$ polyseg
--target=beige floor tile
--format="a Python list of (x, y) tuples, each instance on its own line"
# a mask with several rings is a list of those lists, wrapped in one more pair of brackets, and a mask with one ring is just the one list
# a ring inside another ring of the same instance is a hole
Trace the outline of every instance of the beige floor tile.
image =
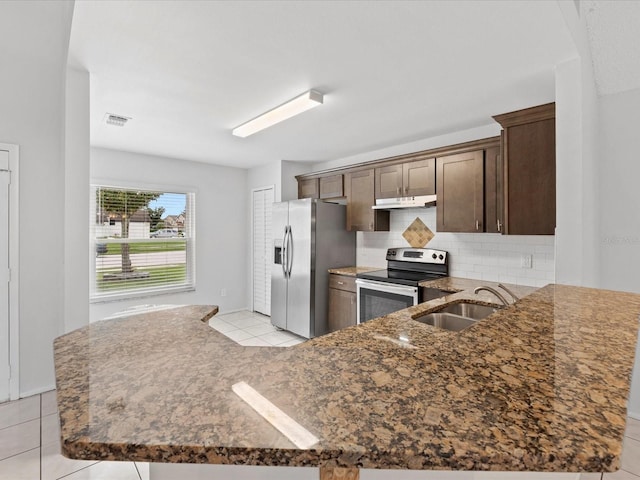
[(635, 475), (640, 475), (640, 441), (634, 439), (629, 437), (625, 437), (623, 445), (622, 462), (622, 470), (624, 470)]
[(0, 461), (0, 480), (35, 480), (40, 478), (40, 449), (36, 448), (20, 454), (13, 456), (4, 460)]
[(264, 325), (263, 321), (257, 318), (253, 317), (247, 317), (238, 319), (230, 320), (225, 320), (226, 322), (236, 326), (238, 328), (246, 329), (246, 328), (258, 325)]
[(214, 318), (209, 321), (209, 325), (213, 328), (222, 333), (224, 333), (238, 329), (239, 328), (221, 319)]
[(302, 343), (306, 340), (302, 339), (293, 339), (289, 341), (278, 345), (279, 346), (285, 347), (294, 346)]
[(274, 332), (278, 330), (270, 324), (261, 323), (259, 324), (248, 327), (242, 328), (246, 331), (256, 336)]
[(41, 424), (41, 445), (47, 445), (54, 443), (59, 444), (60, 438), (59, 418), (56, 412), (56, 414), (49, 415), (42, 417)]
[(270, 334), (261, 335), (259, 338), (268, 342), (275, 346), (279, 346), (283, 344), (300, 338), (288, 332), (280, 331), (269, 333)]
[(224, 335), (233, 340), (237, 342), (239, 342), (253, 337), (253, 335), (243, 330), (239, 329), (238, 330), (234, 330), (229, 332), (224, 332)]
[(9, 427), (0, 430), (0, 460), (40, 447), (40, 418)]
[(255, 318), (259, 319), (260, 320), (264, 323), (266, 323), (270, 324), (271, 322), (271, 317), (257, 312), (251, 312), (251, 315)]
[(97, 463), (96, 461), (71, 460), (61, 455), (58, 442), (42, 446), (42, 457), (41, 461), (42, 473), (42, 480), (56, 480), (64, 476), (88, 467)]
[(34, 396), (14, 401), (0, 404), (0, 429), (8, 427), (31, 420), (39, 418), (40, 412), (40, 398), (39, 394)]
[(215, 318), (218, 318), (227, 322), (232, 323), (237, 320), (248, 318), (251, 314), (247, 311), (241, 311), (239, 312), (235, 312), (227, 314), (220, 315), (216, 315)]
[(133, 462), (118, 462), (104, 461), (78, 471), (68, 476), (64, 477), (64, 480), (139, 480), (138, 471)]
[(44, 416), (52, 414), (57, 412), (57, 408), (56, 391), (52, 390), (53, 391), (46, 392), (41, 395), (42, 399), (42, 411), (41, 415)]
[(243, 346), (251, 346), (268, 347), (272, 347), (273, 345), (257, 337), (252, 337), (245, 340), (239, 341), (238, 343)]
[(625, 434), (627, 436), (635, 439), (640, 441), (640, 420), (632, 419), (634, 418), (627, 417), (627, 424)]

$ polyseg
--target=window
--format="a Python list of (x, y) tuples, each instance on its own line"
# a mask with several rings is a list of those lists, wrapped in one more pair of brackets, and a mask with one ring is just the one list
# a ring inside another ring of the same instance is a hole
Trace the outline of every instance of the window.
[(90, 238), (95, 259), (92, 270), (91, 301), (100, 301), (195, 289), (195, 193), (163, 191), (102, 186), (91, 186), (91, 207)]

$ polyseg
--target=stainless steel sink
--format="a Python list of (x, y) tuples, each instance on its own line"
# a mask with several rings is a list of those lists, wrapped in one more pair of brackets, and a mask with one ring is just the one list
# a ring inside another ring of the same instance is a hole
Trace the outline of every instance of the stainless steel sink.
[(449, 313), (431, 313), (415, 319), (415, 320), (420, 322), (451, 331), (460, 331), (474, 324), (476, 320), (458, 315)]
[(489, 306), (475, 304), (471, 303), (462, 302), (458, 303), (450, 304), (436, 311), (438, 312), (455, 314), (475, 320), (480, 320), (488, 316), (497, 311), (497, 308)]
[(415, 318), (414, 320), (440, 328), (452, 331), (460, 331), (472, 325), (477, 321), (486, 317), (497, 311), (497, 307), (493, 307), (463, 302), (446, 305), (432, 313)]

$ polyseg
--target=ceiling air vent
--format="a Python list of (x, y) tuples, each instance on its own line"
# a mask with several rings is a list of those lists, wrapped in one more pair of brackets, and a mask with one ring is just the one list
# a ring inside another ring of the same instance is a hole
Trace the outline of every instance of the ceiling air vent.
[(107, 113), (104, 120), (106, 124), (111, 125), (122, 127), (128, 122), (131, 118), (113, 114)]

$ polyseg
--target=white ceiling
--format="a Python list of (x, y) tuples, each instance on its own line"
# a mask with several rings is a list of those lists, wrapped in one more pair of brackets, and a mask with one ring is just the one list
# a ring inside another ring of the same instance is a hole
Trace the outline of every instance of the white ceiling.
[[(201, 1), (76, 1), (70, 47), (70, 62), (91, 72), (91, 144), (97, 146), (246, 168), (282, 159), (313, 162), (325, 161), (490, 123), (493, 115), (554, 100), (554, 65), (576, 54), (556, 1), (321, 1), (245, 2)], [(324, 105), (245, 139), (231, 136), (232, 128), (311, 88), (326, 94)], [(102, 119), (107, 112), (134, 118), (123, 128), (105, 125)]]
[(601, 0), (587, 0), (582, 2), (581, 9), (585, 18), (593, 65), (596, 85), (599, 94), (604, 95), (618, 93), (633, 89), (640, 88), (640, 1), (632, 0), (605, 1)]

